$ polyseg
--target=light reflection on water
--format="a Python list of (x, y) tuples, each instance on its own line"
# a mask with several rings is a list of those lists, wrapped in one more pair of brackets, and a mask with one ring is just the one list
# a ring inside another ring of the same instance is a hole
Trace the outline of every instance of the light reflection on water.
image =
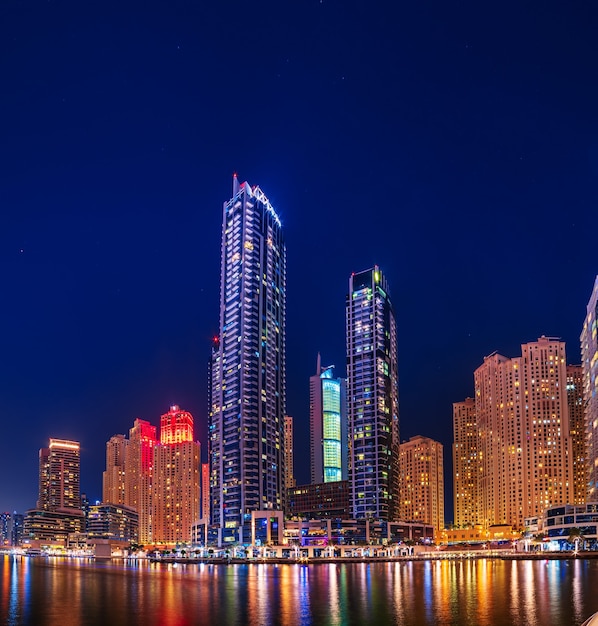
[(55, 626), (104, 625), (185, 626), (197, 624), (283, 624), (288, 626), (363, 624), (506, 626), (511, 624), (574, 626), (598, 609), (598, 560), (544, 561), (475, 560), (305, 565), (173, 565), (117, 561), (105, 563), (88, 560), (70, 560), (3, 556), (0, 565), (0, 623), (12, 626)]

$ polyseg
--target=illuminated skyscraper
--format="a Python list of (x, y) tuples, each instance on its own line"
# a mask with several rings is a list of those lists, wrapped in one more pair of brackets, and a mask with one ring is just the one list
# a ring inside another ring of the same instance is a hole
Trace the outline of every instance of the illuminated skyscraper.
[(567, 379), (565, 344), (559, 340), (542, 336), (536, 341), (522, 345), (522, 357), (509, 359), (496, 353), (485, 358), (483, 363), (474, 373), (476, 414), (480, 437), (481, 473), (479, 484), (481, 504), (481, 523), (486, 526), (505, 523), (521, 529), (525, 518), (540, 515), (545, 508), (558, 504), (570, 503), (574, 500), (573, 483), (572, 455), (566, 385)]
[(584, 417), (585, 415), (583, 397), (583, 370), (581, 365), (567, 365), (566, 369), (567, 379), (567, 398), (569, 417), (569, 424), (572, 453), (573, 489), (574, 493), (572, 504), (585, 504), (587, 495), (586, 433)]
[(400, 444), (400, 520), (423, 523), (432, 525), (436, 534), (440, 533), (444, 528), (444, 491), (443, 448), (442, 444), (429, 438), (421, 436), (416, 436)]
[(0, 546), (5, 547), (11, 546), (11, 515), (9, 512), (0, 513)]
[(583, 376), (583, 393), (585, 408), (585, 420), (587, 441), (588, 487), (588, 502), (596, 502), (598, 498), (598, 277), (597, 275), (589, 301), (580, 339), (581, 345)]
[(50, 439), (48, 448), (40, 449), (39, 457), (40, 461), (39, 470), (39, 496), (37, 504), (37, 510), (68, 513), (81, 511), (80, 484), (80, 446), (79, 442), (58, 439)]
[(202, 463), (201, 468), (201, 519), (209, 519), (210, 513), (210, 482), (209, 463)]
[(285, 416), (284, 429), (284, 439), (285, 461), (285, 489), (296, 486), (296, 482), (294, 476), (294, 463), (293, 452), (294, 448), (293, 435), (293, 416)]
[(80, 481), (80, 442), (57, 439), (50, 439), (48, 448), (41, 448), (39, 454), (39, 495), (36, 509), (27, 511), (23, 524), (23, 535), (30, 543), (39, 542), (44, 545), (55, 544), (65, 546), (69, 534), (84, 531), (84, 516), (81, 506)]
[(129, 432), (129, 442), (127, 447), (125, 465), (125, 500), (124, 504), (136, 510), (138, 514), (139, 534), (139, 539), (142, 544), (148, 544), (153, 541), (152, 522), (152, 485), (154, 448), (157, 442), (156, 434), (157, 428), (145, 420), (136, 419), (133, 426)]
[(479, 488), (478, 484), (480, 473), (479, 437), (475, 409), (475, 402), (473, 398), (467, 398), (462, 402), (453, 403), (453, 432), (454, 436), (453, 451), (454, 495), (454, 522), (457, 527), (466, 527), (478, 524), (481, 518)]
[(152, 527), (153, 541), (173, 544), (192, 541), (191, 526), (200, 520), (200, 444), (193, 441), (193, 417), (189, 412), (183, 411), (174, 404), (168, 412), (161, 416), (160, 443), (155, 445), (152, 487)]
[(261, 510), (284, 510), (285, 499), (284, 476), (285, 352), (286, 251), (279, 217), (260, 188), (239, 183), (235, 175), (233, 182), (233, 196), (223, 207), (219, 341), (212, 352), (209, 433), (209, 449), (211, 480), (211, 510), (214, 538), (219, 544), (251, 541), (251, 512)]
[(129, 442), (124, 435), (121, 434), (112, 436), (106, 445), (106, 469), (103, 474), (103, 503), (125, 504), (126, 498), (126, 472), (125, 463), (127, 448)]
[(350, 277), (346, 308), (348, 428), (349, 434), (348, 476), (351, 489), (352, 514), (357, 518), (370, 518), (392, 521), (397, 520), (399, 503), (399, 445), (398, 380), (396, 322), (386, 279), (376, 265), (371, 269), (354, 274)]
[(344, 379), (333, 377), (334, 365), (322, 368), (320, 354), (318, 354), (317, 361), (316, 374), (310, 377), (310, 438), (311, 460), (311, 484), (347, 480), (347, 444), (346, 385)]

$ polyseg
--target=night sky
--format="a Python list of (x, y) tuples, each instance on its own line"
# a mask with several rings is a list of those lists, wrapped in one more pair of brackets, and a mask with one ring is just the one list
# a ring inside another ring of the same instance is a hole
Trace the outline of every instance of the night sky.
[(452, 519), (452, 403), (473, 394), (473, 370), (493, 351), (516, 357), (522, 344), (545, 334), (566, 340), (569, 363), (580, 363), (579, 334), (598, 265), (598, 71), (597, 16), (587, 3), (522, 2), (487, 5), (479, 2), (360, 2), (348, 0), (122, 3), (3, 1), (0, 10), (0, 287), (2, 295), (0, 346), (0, 511), (33, 509), (37, 495), (37, 454), (52, 436), (82, 442), (82, 491), (99, 500), (106, 442), (114, 433), (126, 433), (137, 416), (155, 423), (173, 402), (192, 412), (205, 461), (207, 457), (207, 368), (211, 339), (218, 329), (222, 203), (230, 198), (232, 173), (263, 189), (282, 218), (287, 246), (287, 412), (295, 418), (295, 472), (299, 483), (309, 482), (308, 379), (315, 371), (316, 355), (345, 375), (344, 307), (349, 274), (379, 264), (388, 277), (397, 316), (401, 439), (421, 433), (444, 443), (448, 522)]

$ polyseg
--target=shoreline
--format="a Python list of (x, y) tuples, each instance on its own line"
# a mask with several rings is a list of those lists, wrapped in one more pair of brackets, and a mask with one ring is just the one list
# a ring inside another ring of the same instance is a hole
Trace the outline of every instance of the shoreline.
[[(381, 563), (448, 560), (453, 561), (492, 559), (509, 561), (568, 560), (579, 560), (598, 559), (598, 552), (570, 553), (551, 552), (547, 553), (533, 553), (489, 554), (477, 552), (462, 552), (446, 553), (439, 554), (430, 554), (390, 557), (383, 556), (379, 557), (271, 557), (248, 558), (228, 557), (196, 558), (178, 557), (146, 558), (151, 563), (161, 563), (173, 565), (196, 564), (240, 565), (255, 564), (299, 564), (303, 565), (322, 564)], [(131, 557), (110, 557), (127, 559)]]
[(99, 562), (112, 561), (140, 561), (155, 564), (176, 565), (233, 565), (268, 564), (273, 565), (296, 564), (302, 565), (368, 563), (392, 563), (426, 561), (459, 561), (488, 559), (508, 561), (575, 560), (589, 560), (598, 559), (598, 551), (575, 552), (533, 552), (529, 553), (517, 552), (502, 553), (495, 551), (459, 551), (451, 552), (444, 551), (436, 553), (427, 552), (414, 555), (392, 556), (301, 557), (260, 557), (248, 558), (217, 556), (207, 557), (171, 557), (127, 556), (119, 555), (109, 556), (57, 554), (53, 555), (41, 554), (21, 554), (11, 555), (26, 558), (92, 559)]

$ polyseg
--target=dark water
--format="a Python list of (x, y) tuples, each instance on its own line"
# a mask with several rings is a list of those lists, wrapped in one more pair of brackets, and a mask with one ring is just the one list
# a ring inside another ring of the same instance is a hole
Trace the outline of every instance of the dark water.
[(489, 625), (578, 625), (598, 608), (598, 560), (554, 561), (512, 561), (490, 560), (410, 562), (365, 564), (279, 565), (166, 565), (117, 561), (105, 563), (83, 560), (0, 556), (0, 624), (11, 625), (57, 626), (142, 624), (149, 626), (183, 626), (197, 624), (380, 624), (480, 626)]

